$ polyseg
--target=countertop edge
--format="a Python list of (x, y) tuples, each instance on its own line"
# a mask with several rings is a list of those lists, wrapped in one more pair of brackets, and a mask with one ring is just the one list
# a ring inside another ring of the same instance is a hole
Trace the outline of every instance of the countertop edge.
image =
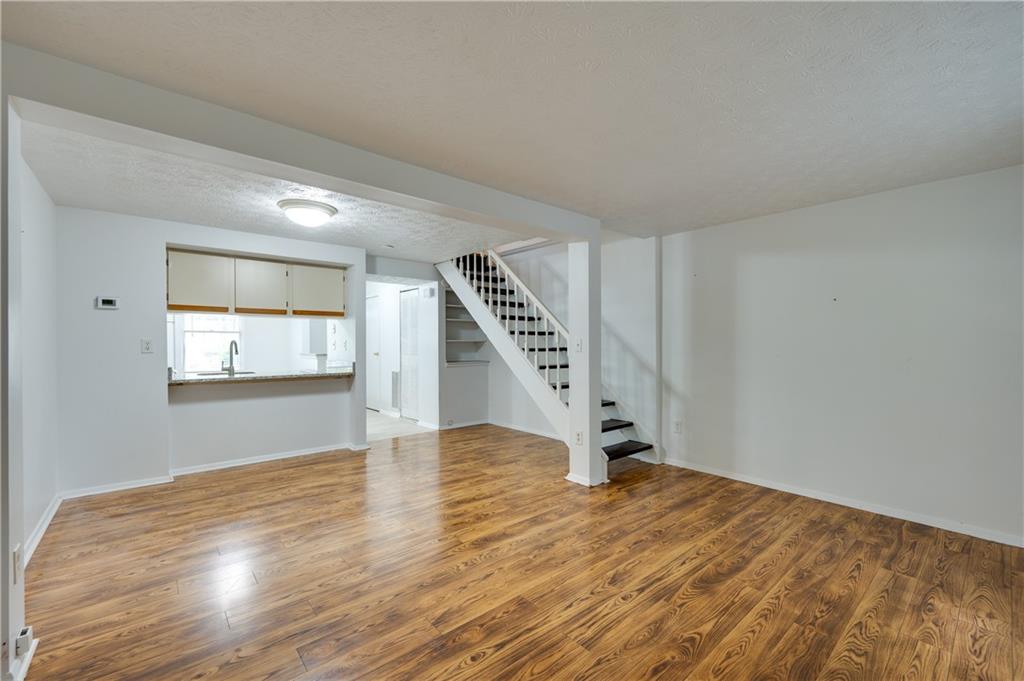
[(251, 376), (215, 377), (184, 379), (173, 379), (168, 381), (167, 386), (209, 385), (278, 382), (287, 382), (313, 380), (334, 380), (354, 377), (354, 371), (345, 371), (320, 374), (305, 374), (270, 376)]

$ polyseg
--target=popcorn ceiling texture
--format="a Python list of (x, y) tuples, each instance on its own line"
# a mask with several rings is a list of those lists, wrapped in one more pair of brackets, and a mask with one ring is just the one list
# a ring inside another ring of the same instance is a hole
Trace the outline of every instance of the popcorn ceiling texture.
[[(519, 234), (300, 184), (32, 122), (22, 122), (23, 156), (55, 203), (65, 205), (365, 248), (371, 254), (436, 263), (464, 253), (522, 239)], [(338, 208), (338, 214), (322, 227), (306, 228), (289, 221), (276, 204), (282, 198), (305, 198), (326, 202)]]
[(1022, 162), (1021, 3), (402, 3), (4, 3), (4, 37), (17, 43), (436, 170), (603, 219), (605, 228), (641, 235), (676, 232)]

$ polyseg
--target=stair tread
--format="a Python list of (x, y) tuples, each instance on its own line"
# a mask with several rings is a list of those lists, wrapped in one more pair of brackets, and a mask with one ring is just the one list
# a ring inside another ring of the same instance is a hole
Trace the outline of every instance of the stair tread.
[(602, 421), (602, 432), (609, 432), (629, 427), (634, 425), (632, 421), (612, 418), (613, 419), (606, 419)]
[[(560, 387), (563, 389), (568, 389), (569, 387), (569, 383), (566, 382), (562, 383)], [(556, 388), (559, 387), (559, 383), (550, 384), (552, 388)]]
[(613, 400), (602, 399), (601, 404), (602, 407), (608, 407), (613, 406), (617, 403)]
[(509, 332), (512, 335), (544, 336), (549, 336), (554, 335), (554, 331), (523, 330), (510, 329)]
[(539, 365), (536, 367), (540, 370), (557, 369), (569, 369), (569, 363), (565, 363), (563, 364), (551, 364)]
[(529, 322), (540, 321), (540, 318), (534, 316), (520, 315), (510, 315), (504, 314), (499, 316), (499, 319), (503, 320), (516, 321), (525, 321)]
[(653, 449), (653, 445), (648, 443), (632, 440), (625, 441), (602, 447), (604, 452), (610, 461), (627, 457), (633, 454), (648, 450)]
[(569, 348), (565, 347), (560, 347), (538, 348), (531, 347), (526, 349), (526, 351), (531, 352), (567, 352)]

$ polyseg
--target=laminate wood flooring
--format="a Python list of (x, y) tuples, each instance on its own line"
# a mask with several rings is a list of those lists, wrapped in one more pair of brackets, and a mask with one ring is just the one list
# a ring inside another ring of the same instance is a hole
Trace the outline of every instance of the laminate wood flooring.
[(181, 477), (169, 484), (65, 501), (39, 547), (27, 572), (27, 615), (41, 640), (29, 681), (198, 679), (318, 681), (364, 679), (719, 680), (727, 679), (999, 681), (1024, 680), (1024, 550), (691, 471), (622, 459), (610, 465), (612, 483), (590, 490), (565, 481), (566, 450), (559, 442), (491, 425), (380, 440), (364, 453), (342, 451)]

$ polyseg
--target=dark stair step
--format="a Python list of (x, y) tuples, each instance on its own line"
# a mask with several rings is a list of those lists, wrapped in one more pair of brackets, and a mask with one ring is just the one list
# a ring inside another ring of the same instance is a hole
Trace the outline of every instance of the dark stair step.
[(569, 369), (569, 363), (565, 363), (563, 364), (551, 364), (539, 365), (536, 367), (540, 370), (555, 369)]
[(637, 453), (654, 448), (652, 444), (631, 440), (625, 441), (602, 447), (609, 461), (624, 458)]
[(612, 400), (602, 399), (601, 404), (602, 407), (607, 407), (614, 406), (616, 403)]
[(612, 418), (614, 419), (606, 419), (602, 421), (602, 428), (601, 426), (602, 433), (614, 431), (633, 426), (633, 422), (625, 420)]
[(498, 316), (500, 320), (524, 321), (531, 322), (541, 321), (541, 318), (533, 316), (523, 315), (511, 315), (503, 314)]
[[(559, 386), (563, 389), (567, 389), (569, 388), (569, 384), (570, 383), (566, 382)], [(552, 388), (556, 388), (560, 385), (556, 383), (551, 385)]]
[(510, 335), (519, 334), (517, 335), (536, 336), (551, 336), (555, 334), (555, 331), (523, 330), (509, 330)]
[(470, 277), (470, 282), (494, 282), (501, 283), (506, 281), (505, 276), (495, 275), (475, 274)]
[(487, 299), (483, 299), (484, 304), (489, 307), (493, 306), (502, 307), (506, 307), (523, 308), (527, 305), (522, 302), (494, 301)]
[(569, 348), (565, 347), (557, 347), (539, 348), (530, 347), (526, 348), (521, 348), (528, 352), (567, 352)]
[(500, 295), (507, 295), (515, 293), (511, 290), (506, 288), (489, 286), (474, 285), (474, 287), (478, 292), (483, 291), (487, 291), (491, 293), (496, 293)]

